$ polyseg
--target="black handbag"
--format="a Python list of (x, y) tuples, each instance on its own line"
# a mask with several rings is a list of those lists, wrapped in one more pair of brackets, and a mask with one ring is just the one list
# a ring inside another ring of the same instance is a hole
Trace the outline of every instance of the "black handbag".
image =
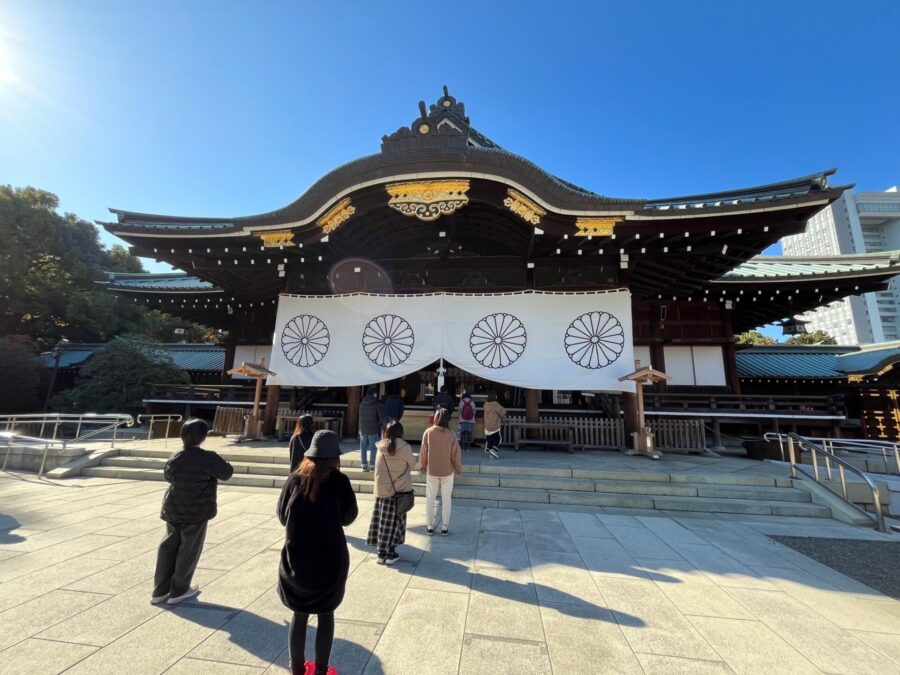
[[(382, 453), (385, 466), (394, 489), (396, 500), (396, 507), (398, 514), (405, 514), (413, 508), (415, 501), (415, 493), (413, 490), (397, 492), (395, 482), (392, 476), (385, 458)], [(409, 471), (408, 465), (403, 473)]]

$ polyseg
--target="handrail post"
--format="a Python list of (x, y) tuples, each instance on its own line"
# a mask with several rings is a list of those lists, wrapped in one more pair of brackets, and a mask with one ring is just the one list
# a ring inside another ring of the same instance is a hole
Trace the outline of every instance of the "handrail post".
[(814, 472), (817, 482), (819, 479), (818, 459), (817, 457), (818, 453), (814, 447), (811, 450), (812, 460)]
[(5, 457), (2, 469), (5, 473), (7, 465), (12, 446), (13, 435), (10, 435), (7, 440), (7, 448)]
[(49, 451), (50, 443), (45, 441), (45, 448), (42, 459), (38, 475), (39, 480), (42, 478), (44, 470), (45, 465), (46, 457)]
[(843, 498), (848, 501), (848, 492), (845, 473), (843, 465), (839, 463), (839, 472)]
[(120, 422), (116, 421), (113, 424), (113, 435), (111, 445), (111, 449), (115, 449), (115, 445), (117, 437), (117, 432), (118, 428)]
[(798, 478), (798, 471), (796, 465), (795, 453), (793, 437), (788, 436), (788, 443), (789, 459), (791, 466), (791, 476), (794, 480)]
[(83, 415), (79, 415), (78, 422), (76, 429), (75, 439), (79, 438), (81, 434), (81, 430), (84, 417)]

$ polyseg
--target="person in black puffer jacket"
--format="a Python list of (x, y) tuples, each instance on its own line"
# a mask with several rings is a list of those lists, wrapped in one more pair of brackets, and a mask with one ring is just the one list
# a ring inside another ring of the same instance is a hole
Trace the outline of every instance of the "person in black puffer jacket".
[(170, 484), (164, 496), (160, 516), (166, 523), (166, 534), (159, 547), (151, 603), (158, 604), (164, 602), (174, 605), (196, 594), (199, 588), (190, 584), (201, 554), (208, 523), (217, 513), (217, 484), (219, 480), (228, 480), (233, 475), (233, 467), (216, 453), (198, 447), (207, 438), (208, 426), (203, 420), (194, 418), (186, 421), (180, 431), (184, 447), (169, 458), (164, 469), (164, 477)]

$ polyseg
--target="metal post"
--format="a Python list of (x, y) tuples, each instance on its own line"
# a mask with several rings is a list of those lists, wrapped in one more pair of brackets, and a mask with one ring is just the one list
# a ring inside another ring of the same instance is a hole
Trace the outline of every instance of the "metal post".
[(7, 448), (5, 457), (2, 469), (5, 473), (7, 465), (12, 446), (13, 435), (11, 433), (7, 440)]
[(81, 433), (81, 429), (84, 417), (83, 415), (80, 415), (78, 419), (78, 424), (77, 424), (75, 437), (76, 439), (80, 437)]
[(844, 468), (842, 464), (838, 464), (839, 472), (843, 498), (848, 501), (848, 492)]
[(117, 437), (117, 432), (119, 424), (117, 419), (113, 424), (113, 435), (111, 445), (111, 449), (114, 449)]
[(881, 504), (879, 488), (877, 484), (875, 488), (872, 492), (877, 525), (878, 530), (882, 532), (887, 532), (889, 531), (886, 526)]
[(41, 479), (43, 475), (45, 465), (46, 457), (49, 451), (50, 444), (45, 442), (45, 448), (42, 459), (41, 465), (39, 471), (38, 478)]
[(817, 455), (818, 454), (814, 446), (811, 450), (812, 460), (814, 471), (815, 476), (817, 481), (819, 480), (819, 473)]
[(788, 437), (788, 443), (789, 459), (791, 466), (791, 478), (796, 479), (799, 477), (798, 472), (796, 465), (795, 453), (794, 446), (794, 442), (792, 437)]
[(898, 473), (900, 473), (900, 444), (895, 443), (893, 446), (894, 452), (895, 461)]

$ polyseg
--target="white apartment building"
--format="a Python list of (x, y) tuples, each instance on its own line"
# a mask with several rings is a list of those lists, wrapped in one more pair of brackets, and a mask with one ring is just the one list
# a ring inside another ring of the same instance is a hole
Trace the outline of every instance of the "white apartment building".
[[(783, 238), (782, 243), (784, 256), (821, 256), (872, 253), (900, 250), (900, 193), (897, 186), (883, 192), (844, 193), (838, 200), (809, 220), (804, 233)], [(900, 280), (895, 278), (886, 291), (847, 298), (799, 317), (809, 322), (808, 330), (823, 330), (836, 338), (838, 344), (861, 344), (896, 340), (900, 339), (900, 326), (897, 313), (900, 308)]]

